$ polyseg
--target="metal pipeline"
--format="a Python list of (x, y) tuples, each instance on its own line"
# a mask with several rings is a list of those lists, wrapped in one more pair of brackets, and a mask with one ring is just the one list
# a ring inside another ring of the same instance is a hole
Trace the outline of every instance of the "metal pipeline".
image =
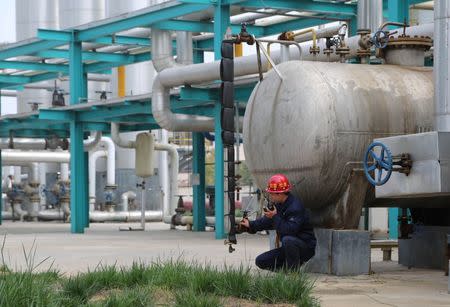
[[(10, 139), (2, 138), (0, 140), (0, 150), (7, 149), (34, 150), (57, 149), (55, 148), (59, 147), (63, 148), (67, 146), (66, 141), (61, 139), (53, 139), (31, 138), (12, 138), (12, 143)], [(97, 144), (101, 137), (101, 131), (95, 131), (93, 137), (91, 131), (91, 137), (83, 141), (84, 149), (86, 151), (93, 147)]]
[(169, 155), (170, 159), (170, 169), (171, 173), (170, 180), (171, 180), (170, 187), (170, 196), (168, 200), (163, 202), (163, 218), (165, 223), (171, 223), (171, 219), (173, 215), (177, 206), (178, 198), (177, 199), (178, 191), (178, 183), (179, 161), (179, 157), (178, 152), (175, 147), (175, 146), (167, 144), (155, 143), (155, 150), (162, 151), (167, 151)]
[[(419, 25), (406, 28), (406, 35), (413, 36), (428, 36), (433, 38), (434, 27), (434, 23)], [(357, 51), (359, 47), (360, 49), (359, 42), (362, 36), (356, 35), (358, 36), (353, 36), (346, 39), (346, 44), (350, 49), (350, 53), (345, 57), (348, 59), (357, 57)], [(305, 61), (311, 61), (315, 60), (317, 61), (328, 62), (327, 55), (321, 53), (316, 55), (316, 59), (312, 54), (305, 54), (301, 57)], [(340, 60), (340, 56), (335, 54), (330, 54), (330, 61), (334, 62), (338, 62)], [(307, 50), (313, 45), (310, 43), (302, 43), (301, 46), (303, 50)], [(403, 28), (399, 29), (395, 29), (399, 32), (391, 36), (397, 37), (403, 33)], [(322, 51), (326, 46), (325, 42), (319, 42), (318, 45)], [(297, 50), (293, 49), (293, 54), (291, 50), (291, 55), (296, 55)]]
[(120, 131), (119, 127), (120, 127), (118, 123), (112, 122), (111, 123), (111, 137), (115, 144), (120, 147), (125, 148), (135, 148), (136, 144), (135, 145), (135, 141), (125, 141), (121, 139), (119, 131)]
[(94, 211), (94, 207), (96, 200), (96, 162), (98, 158), (107, 157), (108, 157), (108, 152), (105, 150), (99, 150), (89, 154), (89, 204), (89, 208), (90, 212)]
[(121, 195), (122, 203), (122, 211), (126, 211), (125, 212), (129, 210), (128, 206), (130, 200), (134, 200), (136, 198), (136, 194), (135, 192), (130, 190), (130, 191), (125, 192)]
[(1, 155), (2, 161), (15, 162), (47, 162), (66, 163), (70, 163), (70, 153), (66, 152), (60, 152), (38, 151), (22, 151), (2, 150)]
[[(116, 212), (112, 212), (94, 211), (89, 214), (90, 221), (95, 222), (105, 222), (109, 221), (122, 222), (133, 222), (141, 220), (141, 211)], [(147, 210), (149, 211), (145, 211), (145, 219), (147, 222), (156, 221), (162, 221), (162, 211), (153, 211)]]

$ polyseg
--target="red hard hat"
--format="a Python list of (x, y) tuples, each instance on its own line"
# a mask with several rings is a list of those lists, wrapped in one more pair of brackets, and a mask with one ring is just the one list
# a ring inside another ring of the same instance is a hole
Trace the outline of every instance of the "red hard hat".
[(291, 186), (286, 176), (282, 174), (277, 174), (272, 176), (269, 180), (267, 185), (266, 192), (271, 193), (283, 193), (288, 192), (291, 190)]

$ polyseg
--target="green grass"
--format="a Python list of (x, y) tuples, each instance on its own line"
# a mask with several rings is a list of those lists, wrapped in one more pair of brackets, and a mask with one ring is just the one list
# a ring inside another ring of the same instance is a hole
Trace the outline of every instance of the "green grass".
[(220, 269), (210, 266), (202, 266), (198, 264), (179, 261), (173, 261), (165, 263), (159, 262), (148, 265), (134, 263), (131, 268), (123, 268), (115, 266), (99, 266), (96, 270), (69, 277), (65, 277), (57, 272), (34, 273), (30, 272), (6, 272), (0, 275), (0, 306), (153, 306), (158, 299), (154, 295), (155, 289), (163, 289), (172, 295), (169, 306), (191, 306), (195, 307), (210, 306), (221, 306), (223, 297), (244, 299), (260, 303), (291, 303), (300, 306), (318, 306), (317, 300), (310, 294), (314, 284), (309, 277), (302, 271), (290, 273), (266, 273), (260, 272), (252, 273), (250, 269), (242, 267), (237, 268), (227, 267)]
[(149, 265), (135, 263), (129, 268), (99, 265), (95, 270), (66, 277), (51, 268), (42, 273), (35, 272), (48, 258), (34, 266), (36, 250), (34, 243), (29, 251), (23, 250), (27, 268), (22, 271), (11, 271), (4, 261), (3, 252), (4, 242), (0, 250), (3, 263), (0, 272), (0, 306), (139, 306), (181, 306), (186, 307), (233, 306), (233, 300), (242, 299), (257, 303), (289, 303), (298, 306), (319, 306), (318, 302), (311, 294), (314, 283), (302, 270), (288, 273), (277, 273), (255, 272), (244, 266), (220, 268), (177, 260), (165, 262), (158, 261)]

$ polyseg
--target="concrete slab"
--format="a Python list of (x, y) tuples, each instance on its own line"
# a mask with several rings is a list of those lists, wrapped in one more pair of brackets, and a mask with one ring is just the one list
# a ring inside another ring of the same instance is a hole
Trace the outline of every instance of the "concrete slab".
[[(92, 224), (83, 236), (70, 234), (70, 225), (58, 223), (23, 223), (6, 221), (0, 228), (0, 242), (6, 233), (4, 252), (8, 264), (16, 268), (25, 266), (22, 246), (28, 251), (35, 241), (36, 248), (35, 264), (48, 256), (54, 262), (54, 266), (68, 275), (94, 268), (100, 263), (107, 264), (129, 265), (134, 261), (150, 262), (158, 259), (177, 258), (220, 266), (226, 265), (248, 265), (255, 270), (254, 259), (258, 254), (268, 249), (268, 236), (243, 234), (238, 236), (237, 251), (229, 255), (227, 247), (223, 245), (223, 240), (214, 240), (214, 232), (194, 233), (180, 229), (173, 231), (169, 230), (169, 226), (161, 223), (148, 223), (146, 232), (122, 232), (117, 229), (124, 224)], [(397, 248), (393, 250), (393, 262), (382, 262), (382, 251), (374, 248), (371, 253), (373, 274), (348, 277), (344, 277), (316, 274), (311, 275), (316, 279), (315, 295), (320, 299), (322, 306), (450, 306), (450, 296), (447, 292), (447, 278), (442, 271), (419, 269), (408, 269), (397, 264), (398, 254)], [(51, 262), (47, 262), (41, 269), (46, 269)]]

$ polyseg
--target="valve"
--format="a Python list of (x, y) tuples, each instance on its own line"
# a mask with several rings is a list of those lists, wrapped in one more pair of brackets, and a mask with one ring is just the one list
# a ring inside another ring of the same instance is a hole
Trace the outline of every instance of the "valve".
[[(386, 145), (380, 142), (375, 142), (370, 144), (367, 150), (363, 161), (365, 174), (369, 182), (373, 185), (381, 186), (387, 182), (393, 172), (397, 172), (409, 176), (413, 163), (410, 153), (402, 153), (398, 155), (392, 155), (390, 151)], [(376, 147), (381, 147), (379, 157), (375, 152)], [(385, 173), (383, 176), (383, 170)], [(373, 171), (373, 177), (371, 174)]]
[[(386, 183), (389, 179), (392, 173), (393, 169), (393, 162), (392, 155), (390, 151), (386, 145), (380, 142), (372, 142), (367, 149), (365, 154), (363, 163), (364, 165), (364, 170), (366, 177), (371, 184), (375, 186), (380, 186)], [(381, 148), (379, 157), (375, 152), (375, 149)], [(371, 173), (372, 173), (373, 171), (373, 177)]]
[(389, 41), (389, 37), (390, 33), (389, 31), (379, 30), (372, 35), (372, 42), (376, 48), (383, 49), (386, 47)]

